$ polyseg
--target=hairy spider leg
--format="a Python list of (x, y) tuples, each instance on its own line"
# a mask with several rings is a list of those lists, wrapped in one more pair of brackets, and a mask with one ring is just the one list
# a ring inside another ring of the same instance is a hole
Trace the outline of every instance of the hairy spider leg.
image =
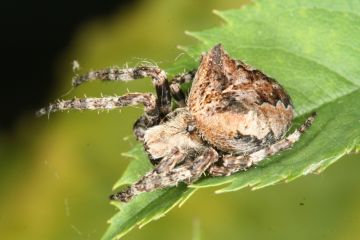
[[(168, 168), (164, 171), (162, 171), (157, 167), (152, 171), (147, 174), (138, 181), (129, 187), (120, 192), (114, 194), (110, 196), (110, 200), (115, 200), (123, 202), (127, 202), (137, 195), (144, 192), (148, 192), (173, 186), (177, 185), (179, 182), (183, 182), (190, 183), (196, 181), (205, 171), (209, 166), (218, 160), (218, 155), (216, 151), (212, 148), (208, 148), (200, 155), (194, 160), (188, 160), (183, 163), (175, 167), (174, 162), (179, 161), (179, 159), (183, 159), (185, 157), (183, 153), (179, 152), (176, 154), (172, 154), (163, 160), (161, 161), (169, 161), (171, 164), (165, 163), (169, 167), (174, 167), (172, 168)], [(157, 166), (162, 166), (162, 162)]]
[(187, 155), (183, 152), (180, 152), (179, 148), (174, 147), (167, 156), (163, 158), (155, 168), (144, 176), (136, 183), (124, 190), (120, 192), (114, 194), (110, 196), (110, 199), (115, 200), (126, 202), (133, 198), (135, 196), (142, 192), (152, 191), (150, 189), (155, 189), (160, 187), (162, 183), (161, 182), (164, 175), (174, 169), (175, 165), (179, 162), (183, 161)]
[(186, 95), (188, 95), (184, 93), (181, 88), (181, 84), (186, 83), (190, 83), (193, 81), (196, 71), (197, 70), (191, 70), (193, 71), (185, 72), (183, 73), (175, 76), (172, 80), (170, 86), (170, 91), (172, 96), (180, 108), (181, 107), (185, 107), (186, 105)]
[(186, 105), (186, 96), (182, 90), (180, 84), (176, 83), (171, 83), (170, 86), (170, 91), (172, 96), (176, 103), (179, 107), (185, 107)]
[(112, 97), (90, 98), (75, 98), (71, 100), (58, 100), (58, 102), (50, 104), (48, 107), (40, 109), (36, 114), (40, 116), (52, 113), (52, 112), (72, 110), (109, 110), (123, 107), (133, 105), (143, 104), (145, 108), (145, 112), (149, 119), (153, 118), (157, 118), (156, 98), (153, 94), (147, 93), (131, 93), (118, 97)]
[(165, 71), (155, 66), (138, 66), (140, 67), (128, 68), (119, 68), (115, 67), (97, 70), (90, 71), (84, 75), (74, 76), (72, 83), (74, 87), (76, 87), (86, 82), (97, 80), (106, 81), (127, 81), (139, 79), (143, 78), (148, 77), (152, 78), (152, 82), (155, 87), (157, 95), (157, 105), (160, 114), (160, 118), (164, 116), (171, 111), (171, 97), (169, 85)]
[[(195, 75), (196, 71), (196, 69), (191, 71), (190, 71), (177, 75), (171, 80), (171, 84), (169, 85), (170, 93), (173, 98), (176, 102), (179, 108), (180, 107), (185, 107), (186, 105), (186, 100), (187, 96), (186, 95), (181, 89), (180, 85), (184, 83), (191, 83)], [(150, 127), (158, 124), (163, 117), (163, 116), (159, 117), (158, 122), (149, 122), (149, 118), (145, 114), (138, 119), (137, 120), (134, 124), (133, 128), (134, 134), (139, 141), (143, 142), (144, 138), (145, 131)]]
[(271, 156), (283, 150), (288, 149), (292, 147), (294, 143), (298, 141), (303, 133), (311, 126), (315, 119), (316, 113), (312, 113), (301, 126), (288, 136), (278, 141), (271, 145), (260, 150), (247, 155), (234, 156), (232, 155), (224, 155), (222, 159), (221, 165), (219, 167), (219, 161), (211, 166), (208, 171), (210, 175), (215, 176), (228, 176), (232, 174), (241, 170), (245, 170), (270, 156)]
[(154, 170), (159, 174), (166, 172), (167, 172), (175, 167), (175, 165), (179, 163), (184, 160), (186, 155), (184, 152), (179, 152), (181, 151), (178, 147), (174, 147), (170, 152), (170, 154), (165, 158), (161, 160)]
[(175, 78), (172, 79), (172, 83), (176, 83), (180, 84), (187, 83), (191, 83), (193, 80), (196, 73), (197, 69), (193, 69), (193, 70), (179, 74), (173, 77)]

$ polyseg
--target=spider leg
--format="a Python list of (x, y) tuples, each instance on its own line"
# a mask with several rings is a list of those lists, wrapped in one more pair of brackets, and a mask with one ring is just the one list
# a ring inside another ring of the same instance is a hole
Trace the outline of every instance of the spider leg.
[[(170, 85), (169, 86), (171, 96), (172, 96), (177, 103), (179, 107), (185, 107), (186, 105), (186, 95), (181, 89), (180, 85), (183, 83), (188, 83), (192, 81), (195, 75), (196, 71), (197, 70), (191, 70), (193, 71), (186, 72), (175, 76), (172, 80)], [(133, 127), (134, 133), (138, 141), (143, 141), (144, 136), (146, 129), (159, 123), (160, 119), (155, 123), (153, 122), (149, 123), (148, 118), (147, 116), (141, 116), (135, 123)]]
[(133, 68), (124, 68), (124, 69), (113, 67), (115, 68), (109, 68), (98, 70), (89, 71), (89, 72), (83, 75), (75, 76), (72, 82), (73, 86), (76, 87), (86, 82), (97, 80), (106, 81), (127, 81), (139, 79), (143, 78), (148, 77), (152, 78), (152, 82), (155, 87), (158, 99), (157, 100), (157, 106), (159, 109), (162, 116), (164, 116), (171, 111), (171, 97), (169, 85), (165, 71), (155, 66), (140, 66)]
[(186, 72), (183, 73), (175, 76), (174, 77), (172, 80), (173, 83), (183, 84), (184, 83), (190, 83), (192, 82), (194, 78), (196, 73), (196, 69), (193, 69), (193, 70)]
[(145, 114), (144, 114), (134, 123), (133, 127), (133, 131), (136, 138), (138, 140), (142, 142), (144, 141), (144, 139), (145, 131), (150, 127), (155, 125), (159, 123), (159, 117), (158, 117), (155, 119), (150, 118)]
[(170, 91), (172, 96), (180, 107), (185, 107), (186, 105), (186, 95), (181, 89), (181, 84), (186, 83), (190, 83), (193, 81), (196, 71), (197, 70), (191, 70), (193, 71), (186, 72), (175, 76), (172, 80), (170, 86)]
[(159, 174), (166, 172), (168, 172), (175, 167), (175, 165), (184, 160), (185, 156), (185, 153), (179, 151), (181, 150), (177, 147), (174, 147), (170, 152), (170, 154), (159, 162), (159, 163), (154, 170), (155, 172)]
[(227, 155), (223, 157), (222, 161), (223, 160), (220, 164), (218, 163), (215, 164), (210, 167), (208, 171), (211, 176), (228, 176), (236, 172), (241, 170), (245, 170), (249, 167), (250, 167), (252, 163), (250, 159), (250, 155), (245, 155), (237, 156)]
[(180, 84), (175, 82), (172, 82), (170, 85), (170, 91), (172, 96), (176, 102), (179, 107), (185, 107), (186, 105), (186, 97), (184, 93), (181, 88)]
[(312, 113), (300, 127), (287, 137), (280, 140), (269, 146), (247, 155), (234, 156), (232, 155), (224, 155), (221, 164), (216, 163), (211, 166), (208, 171), (210, 175), (215, 176), (227, 176), (241, 170), (245, 170), (250, 167), (269, 157), (283, 150), (288, 149), (292, 147), (294, 143), (298, 141), (303, 133), (310, 127), (315, 119), (316, 113)]
[(39, 116), (49, 114), (53, 112), (71, 110), (71, 109), (78, 110), (109, 110), (123, 107), (132, 105), (143, 104), (145, 108), (145, 112), (149, 119), (150, 122), (152, 118), (157, 120), (158, 113), (156, 107), (156, 100), (155, 96), (149, 93), (131, 93), (118, 97), (112, 97), (90, 98), (83, 98), (81, 99), (75, 98), (71, 100), (59, 100), (58, 102), (50, 104), (48, 107), (40, 109), (36, 114)]
[[(165, 159), (166, 163), (161, 162), (155, 169), (147, 174), (138, 181), (129, 187), (120, 192), (114, 194), (110, 196), (110, 200), (115, 200), (123, 202), (127, 202), (140, 193), (153, 191), (155, 190), (177, 185), (180, 182), (185, 182), (190, 183), (198, 179), (206, 170), (209, 166), (218, 160), (218, 155), (216, 151), (211, 148), (207, 148), (202, 154), (192, 161), (187, 161), (180, 165), (176, 167), (174, 167), (179, 160), (185, 157), (184, 153), (179, 152), (175, 154), (174, 153), (170, 154), (171, 156), (167, 159)], [(161, 166), (166, 166), (163, 168), (159, 167)], [(179, 153), (181, 157), (177, 156)]]

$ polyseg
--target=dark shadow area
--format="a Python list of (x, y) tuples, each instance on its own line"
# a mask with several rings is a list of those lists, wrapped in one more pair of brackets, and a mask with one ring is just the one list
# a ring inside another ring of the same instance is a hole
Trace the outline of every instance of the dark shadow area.
[(49, 96), (54, 85), (54, 77), (53, 66), (60, 53), (66, 48), (78, 26), (82, 23), (95, 17), (105, 16), (120, 11), (124, 12), (136, 6), (142, 0), (122, 0), (84, 1), (86, 0), (71, 1), (67, 0), (59, 1), (22, 1), (17, 0), (2, 2), (0, 18), (1, 38), (0, 50), (1, 50), (2, 69), (1, 78), (1, 105), (0, 132), (10, 132), (14, 126), (15, 121), (23, 112), (33, 111), (38, 107), (42, 105)]

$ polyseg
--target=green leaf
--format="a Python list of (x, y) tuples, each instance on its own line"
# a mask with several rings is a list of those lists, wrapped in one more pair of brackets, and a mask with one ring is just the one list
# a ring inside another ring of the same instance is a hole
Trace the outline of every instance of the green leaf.
[(132, 183), (136, 181), (143, 175), (152, 168), (152, 164), (151, 164), (142, 148), (138, 146), (137, 146), (133, 148), (133, 149), (126, 153), (124, 153), (121, 155), (134, 159), (127, 167), (126, 171), (121, 177), (115, 184), (113, 187), (113, 190), (126, 185), (130, 185)]
[[(102, 239), (111, 239), (122, 236), (136, 225), (143, 225), (162, 216), (173, 207), (185, 201), (196, 189), (227, 184), (215, 192), (219, 193), (233, 191), (249, 186), (253, 189), (258, 189), (284, 181), (289, 182), (301, 176), (313, 173), (320, 173), (347, 153), (360, 150), (360, 35), (360, 2), (355, 0), (324, 1), (320, 0), (299, 1), (291, 0), (285, 2), (281, 1), (260, 0), (241, 9), (219, 12), (214, 12), (227, 22), (224, 26), (199, 32), (187, 33), (200, 40), (201, 43), (193, 47), (184, 48), (193, 60), (189, 59), (182, 63), (176, 62), (177, 66), (170, 70), (185, 68), (189, 69), (197, 67), (197, 61), (201, 52), (207, 51), (217, 43), (222, 43), (231, 56), (242, 60), (278, 80), (292, 97), (296, 110), (295, 126), (300, 125), (311, 111), (315, 111), (319, 114), (312, 127), (291, 150), (285, 151), (264, 161), (245, 172), (240, 172), (228, 177), (204, 178), (188, 188), (184, 185), (151, 193), (142, 194), (130, 203), (120, 205), (121, 211), (110, 220), (111, 225)], [(132, 182), (136, 176), (145, 172), (149, 165), (144, 154), (137, 147), (132, 154), (137, 157), (116, 186)]]

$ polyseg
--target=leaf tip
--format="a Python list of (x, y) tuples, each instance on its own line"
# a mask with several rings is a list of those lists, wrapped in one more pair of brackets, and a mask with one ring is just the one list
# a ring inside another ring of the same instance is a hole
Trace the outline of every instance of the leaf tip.
[(213, 192), (216, 194), (220, 194), (225, 193), (230, 191), (226, 188), (223, 188), (215, 191)]
[(122, 209), (122, 205), (121, 202), (117, 201), (110, 201), (110, 205), (112, 205), (116, 207), (116, 208), (121, 210)]
[(201, 42), (205, 42), (205, 40), (201, 38), (201, 36), (199, 32), (191, 31), (186, 30), (184, 33), (185, 33), (185, 35), (192, 37), (196, 39)]
[(184, 198), (183, 196), (182, 198), (179, 202), (178, 208), (179, 206), (179, 208), (183, 206), (188, 199), (194, 194), (197, 189), (195, 188), (189, 188), (188, 191), (190, 193), (185, 194)]
[(184, 34), (188, 36), (194, 37), (195, 32), (190, 31), (186, 30), (185, 29)]
[(177, 45), (176, 48), (185, 52), (187, 52), (189, 49), (189, 47), (181, 45)]
[(223, 12), (216, 9), (214, 9), (213, 8), (212, 13), (217, 16), (221, 19), (227, 23), (225, 24), (230, 24), (231, 22), (226, 16)]

